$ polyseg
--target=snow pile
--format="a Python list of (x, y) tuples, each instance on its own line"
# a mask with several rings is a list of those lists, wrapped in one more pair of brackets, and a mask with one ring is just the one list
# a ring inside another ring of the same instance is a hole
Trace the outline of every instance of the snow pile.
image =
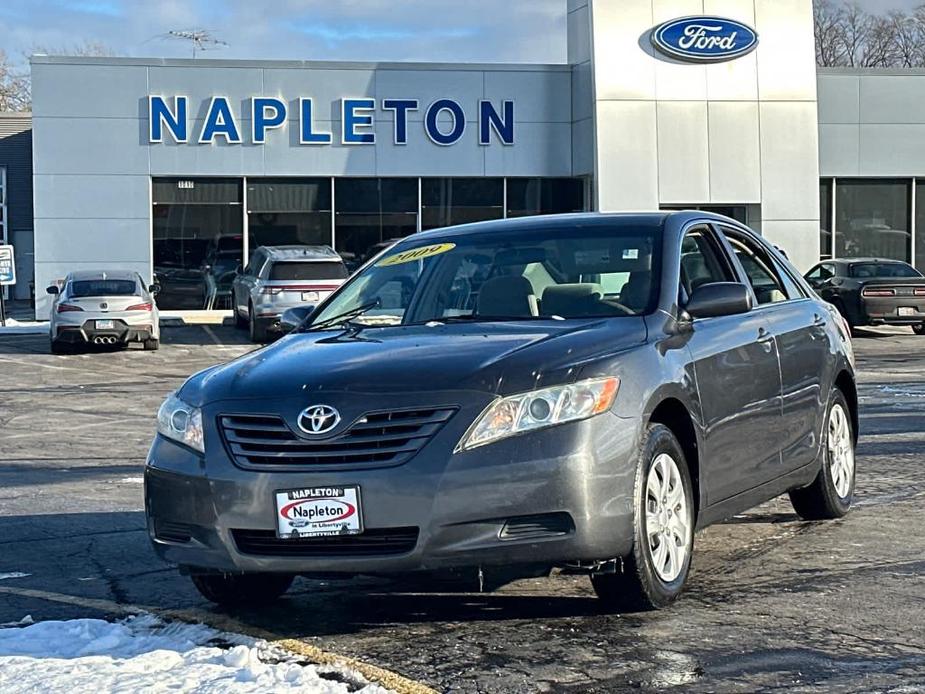
[(49, 329), (49, 323), (36, 321), (20, 321), (7, 317), (5, 326), (0, 325), (0, 334), (47, 334)]
[(0, 692), (65, 692), (69, 694), (148, 691), (197, 692), (309, 692), (313, 694), (338, 694), (352, 692), (367, 694), (385, 694), (387, 690), (369, 683), (359, 674), (341, 669), (304, 664), (291, 654), (265, 642), (242, 636), (222, 633), (203, 625), (164, 622), (151, 615), (142, 615), (113, 623), (92, 619), (41, 622), (20, 627), (0, 629)]

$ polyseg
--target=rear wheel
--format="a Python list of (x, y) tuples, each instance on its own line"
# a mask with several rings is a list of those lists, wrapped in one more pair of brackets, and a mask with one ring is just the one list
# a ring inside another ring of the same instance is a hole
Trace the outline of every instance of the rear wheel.
[(159, 349), (159, 338), (150, 338), (144, 340), (143, 344), (144, 350), (155, 351)]
[(914, 325), (912, 327), (914, 333), (918, 335), (925, 335), (925, 322), (920, 324)]
[(67, 354), (72, 351), (70, 345), (54, 340), (50, 341), (50, 349), (51, 353), (56, 355)]
[(233, 310), (235, 325), (235, 327), (240, 328), (244, 328), (248, 326), (248, 320), (239, 313), (237, 305), (237, 301), (233, 300)]
[(614, 573), (593, 574), (591, 578), (594, 590), (607, 608), (616, 611), (638, 611), (665, 607), (675, 600), (682, 590), (689, 572), (693, 548), (694, 507), (691, 480), (683, 451), (672, 431), (660, 423), (649, 426), (641, 448), (634, 495), (634, 536), (633, 551), (622, 563), (622, 569)]
[(294, 581), (294, 576), (290, 574), (197, 574), (193, 573), (190, 577), (194, 585), (203, 597), (212, 602), (227, 606), (261, 605), (273, 602), (286, 592)]
[(855, 440), (849, 406), (843, 393), (837, 389), (833, 389), (826, 424), (823, 445), (823, 464), (815, 480), (807, 487), (791, 490), (789, 494), (792, 505), (800, 517), (806, 520), (823, 520), (843, 517), (849, 510), (852, 502), (855, 484)]
[(267, 331), (265, 327), (261, 326), (256, 317), (253, 305), (250, 305), (248, 314), (249, 332), (250, 340), (255, 343), (265, 343), (267, 340)]

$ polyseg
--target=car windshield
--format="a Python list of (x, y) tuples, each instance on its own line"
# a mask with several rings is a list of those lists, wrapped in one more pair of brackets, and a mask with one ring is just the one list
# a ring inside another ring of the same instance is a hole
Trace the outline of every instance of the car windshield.
[(866, 263), (852, 264), (850, 267), (850, 275), (855, 278), (872, 278), (891, 277), (902, 278), (921, 277), (922, 275), (912, 267), (903, 263), (895, 262), (897, 263)]
[(348, 276), (346, 268), (342, 262), (338, 261), (311, 261), (289, 262), (276, 262), (270, 267), (269, 279), (274, 281), (303, 280), (318, 280), (343, 279)]
[(548, 228), (517, 225), (515, 229), (496, 228), (479, 234), (436, 236), (400, 244), (356, 276), (313, 318), (313, 325), (336, 324), (345, 313), (355, 325), (407, 325), (427, 322), (558, 319), (637, 316), (653, 311), (657, 295), (661, 245), (659, 223), (614, 223), (610, 225), (598, 224)]
[(129, 296), (137, 294), (137, 287), (135, 282), (131, 280), (119, 280), (98, 279), (94, 280), (79, 280), (70, 282), (69, 295), (76, 298), (102, 296)]

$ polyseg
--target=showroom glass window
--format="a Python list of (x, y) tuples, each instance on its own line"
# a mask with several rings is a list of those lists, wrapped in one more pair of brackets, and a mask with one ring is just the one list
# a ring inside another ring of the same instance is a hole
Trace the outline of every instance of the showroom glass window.
[(156, 300), (161, 309), (226, 309), (230, 307), (231, 283), (244, 258), (242, 202), (242, 185), (240, 179), (193, 179), (159, 178), (153, 180), (153, 235), (154, 273), (162, 289)]
[(385, 241), (402, 238), (417, 231), (418, 197), (418, 178), (336, 178), (335, 183), (335, 248), (347, 262), (358, 262), (363, 260), (375, 245)]
[(421, 210), (423, 230), (480, 221), (499, 219), (504, 218), (504, 178), (422, 178), (421, 183)]
[(580, 212), (585, 210), (584, 195), (584, 183), (583, 179), (565, 178), (508, 178), (507, 183), (507, 217)]
[(284, 179), (247, 179), (248, 247), (251, 252), (261, 246), (288, 245), (332, 245), (332, 225), (331, 178), (288, 178)]
[(916, 231), (914, 266), (921, 272), (925, 273), (925, 182), (917, 182), (915, 194), (916, 196), (916, 223), (915, 227)]
[(839, 179), (836, 188), (835, 257), (863, 257), (870, 256), (909, 261), (911, 254), (911, 183), (907, 180), (885, 180)]
[(833, 179), (822, 179), (820, 183), (820, 257), (823, 259), (831, 258), (833, 249), (832, 238), (832, 199)]

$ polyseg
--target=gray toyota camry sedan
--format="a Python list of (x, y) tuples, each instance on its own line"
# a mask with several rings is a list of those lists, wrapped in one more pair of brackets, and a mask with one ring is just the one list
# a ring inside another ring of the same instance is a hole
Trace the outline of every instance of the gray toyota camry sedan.
[(321, 305), (292, 310), (283, 319), (292, 331), (278, 343), (194, 375), (162, 405), (146, 468), (145, 499), (150, 536), (158, 554), (190, 575), (201, 594), (218, 603), (265, 601), (283, 594), (296, 574), (379, 574), (451, 568), (483, 576), (537, 576), (555, 567), (588, 574), (607, 610), (663, 608), (679, 595), (691, 569), (695, 531), (786, 492), (803, 519), (843, 517), (853, 500), (858, 416), (853, 357), (848, 328), (833, 307), (821, 300), (775, 247), (731, 219), (697, 212), (643, 214), (580, 214), (478, 223), (413, 235), (374, 257)]

